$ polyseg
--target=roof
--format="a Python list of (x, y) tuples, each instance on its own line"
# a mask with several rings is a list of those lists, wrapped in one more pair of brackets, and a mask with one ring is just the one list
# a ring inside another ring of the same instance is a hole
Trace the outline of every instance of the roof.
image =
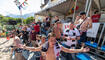
[[(41, 9), (42, 10), (38, 12), (35, 14), (39, 14), (38, 15), (43, 12), (44, 12), (48, 9), (53, 8), (53, 7), (58, 5), (66, 1), (67, 0), (58, 0), (55, 2), (49, 2), (46, 6)], [(42, 13), (42, 15), (43, 15), (43, 14)]]
[[(57, 16), (62, 15), (66, 15), (70, 9), (71, 9), (74, 4), (73, 0), (61, 0), (63, 1), (59, 0), (58, 2), (54, 3), (50, 3), (45, 6), (40, 12), (39, 12), (35, 14), (42, 15), (48, 15), (48, 12), (47, 10), (48, 8), (53, 16), (55, 15), (59, 15)], [(105, 0), (92, 0), (92, 9), (105, 9), (105, 3), (104, 5)], [(78, 0), (77, 2), (77, 6), (79, 6), (79, 8), (76, 12), (84, 11), (85, 10), (86, 0)]]
[(45, 10), (58, 5), (66, 1), (67, 0), (58, 0), (55, 2), (50, 2), (42, 9)]

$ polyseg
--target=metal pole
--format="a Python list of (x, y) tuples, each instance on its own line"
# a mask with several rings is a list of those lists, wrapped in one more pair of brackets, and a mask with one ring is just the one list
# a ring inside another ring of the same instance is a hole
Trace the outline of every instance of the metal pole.
[(43, 4), (42, 1), (42, 0), (41, 1), (41, 6)]
[(92, 1), (93, 0), (90, 0), (87, 12), (86, 16), (88, 16), (90, 9)]
[(73, 21), (75, 21), (75, 16), (76, 12), (77, 0), (75, 1), (74, 12), (73, 17)]
[(49, 0), (48, 4), (52, 3), (51, 2), (51, 0)]
[(85, 12), (87, 12), (87, 8), (88, 6), (89, 0), (86, 0)]
[(102, 35), (104, 31), (105, 23), (102, 29), (102, 32), (101, 33), (98, 41), (98, 45), (99, 45)]
[(23, 26), (23, 24), (22, 13), (22, 9), (20, 9), (20, 15), (22, 23)]
[[(103, 41), (101, 46), (103, 46), (105, 42), (105, 33), (104, 36)], [(105, 23), (104, 25), (104, 30), (105, 28)]]
[(105, 33), (104, 36), (103, 41), (101, 47), (104, 45), (105, 41)]

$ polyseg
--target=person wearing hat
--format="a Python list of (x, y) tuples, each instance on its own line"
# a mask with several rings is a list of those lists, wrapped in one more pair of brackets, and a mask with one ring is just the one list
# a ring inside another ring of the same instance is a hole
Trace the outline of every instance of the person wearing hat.
[(45, 43), (46, 41), (46, 36), (44, 35), (42, 35), (41, 40), (41, 45)]
[(80, 12), (80, 16), (77, 16), (75, 22), (76, 27), (77, 27), (81, 34), (80, 38), (79, 43), (84, 42), (86, 42), (86, 37), (87, 33), (86, 33), (88, 29), (92, 28), (92, 19), (91, 18), (86, 16), (86, 12)]

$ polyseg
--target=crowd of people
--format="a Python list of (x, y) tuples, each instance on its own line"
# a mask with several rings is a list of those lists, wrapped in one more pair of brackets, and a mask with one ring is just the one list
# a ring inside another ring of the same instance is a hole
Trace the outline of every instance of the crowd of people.
[(16, 56), (15, 54), (17, 60), (25, 60), (22, 55), (22, 51), (25, 50), (27, 50), (35, 52), (40, 52), (41, 54), (39, 58), (36, 59), (39, 60), (60, 60), (58, 59), (65, 60), (75, 60), (78, 58), (74, 57), (77, 55), (74, 53), (87, 52), (89, 51), (89, 48), (84, 46), (86, 45), (83, 43), (86, 42), (86, 31), (91, 28), (92, 28), (92, 21), (90, 17), (86, 17), (86, 13), (84, 12), (80, 12), (80, 16), (77, 16), (75, 22), (67, 22), (70, 23), (69, 28), (64, 30), (63, 32), (62, 27), (63, 26), (61, 21), (58, 16), (53, 17), (56, 19), (53, 20), (48, 16), (47, 15), (45, 19), (43, 19), (43, 22), (38, 21), (36, 24), (35, 22), (25, 26), (21, 25), (15, 30), (13, 32), (14, 43), (12, 47), (13, 47), (12, 53), (15, 49), (16, 54)]

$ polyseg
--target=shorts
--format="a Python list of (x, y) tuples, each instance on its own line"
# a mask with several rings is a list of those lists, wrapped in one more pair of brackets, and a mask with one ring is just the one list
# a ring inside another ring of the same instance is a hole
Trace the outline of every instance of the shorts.
[(31, 42), (34, 47), (38, 47), (38, 43), (37, 45), (36, 41), (31, 41)]
[(78, 43), (82, 43), (83, 41), (83, 43), (87, 41), (87, 35), (86, 37), (87, 33), (88, 32), (83, 32), (81, 36), (80, 35), (80, 40), (78, 40)]

